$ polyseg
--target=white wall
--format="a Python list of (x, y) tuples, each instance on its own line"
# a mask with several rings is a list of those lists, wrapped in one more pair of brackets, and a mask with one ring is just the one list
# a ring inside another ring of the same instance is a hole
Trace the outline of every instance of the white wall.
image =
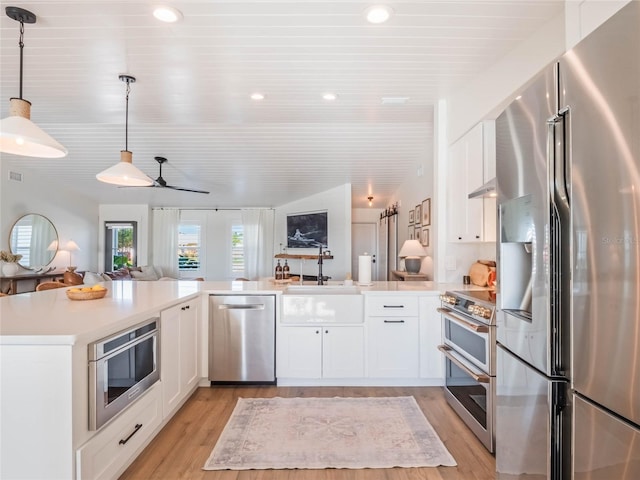
[[(0, 158), (0, 250), (9, 249), (8, 240), (11, 227), (18, 218), (27, 213), (37, 213), (49, 218), (57, 230), (61, 246), (72, 238), (82, 250), (73, 252), (72, 260), (79, 270), (93, 269), (97, 265), (98, 243), (97, 238), (98, 204), (87, 198), (72, 194), (65, 190), (57, 188), (53, 180), (40, 178), (37, 172), (26, 167), (9, 166), (9, 161)], [(59, 251), (51, 265), (62, 268), (69, 265), (69, 253)], [(9, 170), (23, 174), (23, 182), (8, 180)], [(30, 160), (25, 159), (25, 166)]]
[(631, 0), (568, 0), (565, 5), (566, 31), (566, 48), (569, 49), (574, 46)]
[(409, 235), (409, 228), (415, 229), (415, 225), (409, 226), (409, 212), (414, 209), (426, 199), (431, 199), (431, 222), (429, 226), (424, 226), (429, 230), (430, 245), (425, 248), (430, 258), (423, 259), (421, 273), (427, 274), (429, 279), (433, 279), (433, 261), (435, 249), (435, 239), (438, 234), (437, 228), (438, 222), (437, 216), (438, 200), (435, 196), (435, 173), (433, 159), (431, 154), (424, 162), (415, 166), (415, 170), (408, 175), (405, 181), (395, 193), (390, 203), (398, 202), (398, 252)]
[[(274, 254), (278, 253), (287, 245), (286, 234), (286, 218), (288, 214), (328, 211), (328, 248), (334, 258), (323, 262), (323, 274), (330, 276), (332, 280), (343, 280), (347, 272), (351, 272), (351, 225), (352, 221), (351, 200), (351, 184), (346, 184), (276, 208), (275, 217), (275, 225)], [(318, 275), (318, 266), (316, 261), (310, 260), (302, 261), (293, 259), (290, 263), (291, 272), (298, 274), (302, 265), (302, 274), (311, 275)], [(318, 248), (307, 249), (297, 248), (288, 250), (289, 254), (317, 254)], [(274, 258), (274, 268), (276, 263)]]
[(105, 222), (124, 221), (133, 221), (137, 222), (137, 250), (136, 254), (138, 266), (148, 265), (150, 256), (150, 233), (151, 229), (150, 218), (150, 207), (144, 204), (130, 205), (102, 204), (99, 208), (99, 222), (95, 229), (98, 233), (98, 262), (96, 266), (90, 270), (101, 272), (105, 271), (104, 264), (105, 235), (104, 228)]

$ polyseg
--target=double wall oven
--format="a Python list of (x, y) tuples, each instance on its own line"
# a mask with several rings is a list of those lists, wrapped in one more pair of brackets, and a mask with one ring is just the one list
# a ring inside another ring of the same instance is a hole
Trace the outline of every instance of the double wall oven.
[(445, 396), (447, 401), (490, 452), (494, 452), (495, 440), (494, 425), (496, 358), (495, 297), (495, 292), (490, 290), (449, 291), (440, 297), (443, 306), (437, 310), (442, 314), (443, 330), (443, 344), (438, 347), (445, 357)]

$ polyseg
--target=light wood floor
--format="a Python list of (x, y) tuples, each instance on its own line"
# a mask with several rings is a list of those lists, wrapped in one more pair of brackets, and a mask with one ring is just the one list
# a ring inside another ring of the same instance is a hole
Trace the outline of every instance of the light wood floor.
[[(389, 387), (381, 388), (359, 387), (233, 387), (199, 388), (122, 476), (119, 480), (176, 480), (180, 479), (209, 480), (477, 480), (493, 480), (495, 476), (495, 459), (466, 427), (446, 402), (441, 387)], [(238, 398), (274, 397), (389, 396), (402, 396), (413, 395), (427, 418), (457, 462), (457, 467), (372, 469), (352, 470), (344, 469), (300, 470), (203, 471), (202, 468), (233, 410)]]

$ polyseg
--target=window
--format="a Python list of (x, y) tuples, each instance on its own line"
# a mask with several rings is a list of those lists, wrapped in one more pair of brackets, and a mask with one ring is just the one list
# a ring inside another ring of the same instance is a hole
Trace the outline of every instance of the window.
[(129, 222), (105, 222), (105, 271), (114, 271), (124, 267), (137, 266), (136, 251), (137, 233), (136, 235), (137, 222), (133, 221)]
[(200, 269), (201, 249), (201, 229), (200, 225), (188, 224), (180, 224), (178, 234), (178, 265), (180, 271), (191, 271)]
[(243, 239), (244, 233), (242, 225), (233, 225), (232, 228), (231, 245), (232, 269), (232, 273), (237, 273), (244, 274), (244, 243)]

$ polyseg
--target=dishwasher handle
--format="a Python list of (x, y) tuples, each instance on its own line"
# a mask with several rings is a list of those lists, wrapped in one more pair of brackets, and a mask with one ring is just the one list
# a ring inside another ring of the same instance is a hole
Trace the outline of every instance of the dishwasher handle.
[(252, 304), (248, 305), (236, 304), (222, 304), (217, 307), (221, 310), (232, 310), (236, 309), (241, 310), (264, 310), (266, 305), (262, 304)]

